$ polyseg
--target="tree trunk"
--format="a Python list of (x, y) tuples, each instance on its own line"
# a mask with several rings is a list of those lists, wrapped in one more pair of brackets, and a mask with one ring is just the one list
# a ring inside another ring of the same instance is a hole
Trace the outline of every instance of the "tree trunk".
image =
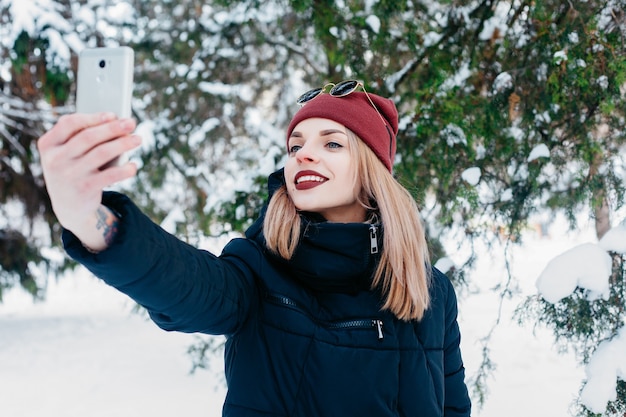
[(595, 226), (597, 238), (601, 239), (607, 231), (611, 228), (610, 213), (610, 209), (605, 195), (602, 195), (601, 203), (594, 208)]

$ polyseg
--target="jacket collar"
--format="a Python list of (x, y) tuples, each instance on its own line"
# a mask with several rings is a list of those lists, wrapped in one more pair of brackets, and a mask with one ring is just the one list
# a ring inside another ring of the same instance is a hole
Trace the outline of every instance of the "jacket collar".
[[(300, 242), (292, 258), (288, 260), (266, 250), (262, 227), (267, 205), (265, 205), (259, 218), (246, 232), (246, 237), (255, 241), (265, 249), (265, 253), (272, 262), (287, 272), (290, 277), (310, 289), (321, 292), (354, 293), (371, 288), (373, 272), (378, 264), (382, 241), (382, 229), (380, 224), (354, 223), (333, 223), (325, 221), (320, 215), (311, 213), (301, 213), (301, 220)], [(285, 182), (283, 169), (271, 174), (268, 181), (269, 199)]]

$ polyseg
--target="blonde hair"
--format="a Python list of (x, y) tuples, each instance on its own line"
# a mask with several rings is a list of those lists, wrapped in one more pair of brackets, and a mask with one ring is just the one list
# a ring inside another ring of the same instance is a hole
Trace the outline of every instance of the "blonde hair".
[[(407, 190), (399, 184), (370, 148), (352, 132), (347, 128), (351, 154), (357, 165), (356, 181), (360, 180), (361, 188), (358, 199), (361, 205), (370, 211), (375, 211), (379, 217), (384, 229), (381, 259), (374, 274), (372, 288), (380, 287), (385, 298), (382, 310), (388, 310), (401, 320), (420, 320), (429, 306), (430, 264), (424, 229), (416, 202)], [(300, 216), (287, 191), (286, 186), (282, 186), (274, 193), (268, 205), (263, 227), (267, 248), (285, 259), (291, 259), (299, 242), (301, 222)]]

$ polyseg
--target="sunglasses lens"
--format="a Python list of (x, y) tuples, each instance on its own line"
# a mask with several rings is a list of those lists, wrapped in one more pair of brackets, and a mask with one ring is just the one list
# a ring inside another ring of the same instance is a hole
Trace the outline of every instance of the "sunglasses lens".
[(336, 85), (332, 83), (327, 84), (323, 87), (310, 90), (301, 95), (297, 100), (297, 104), (301, 105), (313, 99), (325, 91), (327, 87), (332, 86), (328, 94), (334, 97), (343, 97), (348, 95), (355, 91), (360, 85), (365, 95), (387, 129), (389, 132), (389, 127), (385, 119), (376, 106), (366, 90), (364, 85), (358, 81), (354, 80), (346, 80), (340, 82)]
[(336, 97), (342, 97), (347, 95), (353, 92), (359, 86), (359, 82), (354, 80), (347, 80), (341, 82), (336, 85), (330, 90), (329, 94)]
[(317, 88), (308, 91), (301, 95), (297, 100), (297, 104), (303, 104), (309, 101), (319, 95), (323, 90), (322, 88)]

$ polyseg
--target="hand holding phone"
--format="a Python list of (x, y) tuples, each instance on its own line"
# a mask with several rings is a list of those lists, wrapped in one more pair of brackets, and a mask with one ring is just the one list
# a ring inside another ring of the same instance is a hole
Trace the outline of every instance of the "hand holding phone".
[(103, 249), (103, 237), (98, 211), (101, 204), (102, 193), (105, 188), (135, 176), (137, 171), (135, 164), (128, 163), (108, 168), (103, 170), (101, 166), (115, 157), (133, 149), (140, 145), (140, 138), (132, 133), (136, 126), (134, 119), (119, 119), (111, 113), (86, 114), (76, 113), (61, 116), (56, 124), (37, 141), (43, 175), (51, 204), (59, 223), (72, 232), (87, 246), (95, 250)]

